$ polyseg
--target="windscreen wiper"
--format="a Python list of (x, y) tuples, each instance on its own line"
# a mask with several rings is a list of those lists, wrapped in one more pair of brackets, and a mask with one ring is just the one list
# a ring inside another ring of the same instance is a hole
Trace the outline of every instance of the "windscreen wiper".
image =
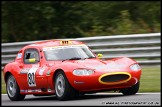
[(97, 58), (93, 56), (91, 56), (86, 59), (93, 58)]
[(62, 62), (68, 60), (79, 60), (84, 58), (76, 57), (72, 57), (74, 58), (66, 59), (62, 60)]

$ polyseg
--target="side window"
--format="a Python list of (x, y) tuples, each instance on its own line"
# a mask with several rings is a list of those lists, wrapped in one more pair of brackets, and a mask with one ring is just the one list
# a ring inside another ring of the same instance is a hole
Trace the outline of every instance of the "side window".
[(39, 54), (37, 50), (35, 49), (27, 49), (26, 51), (25, 49), (24, 58), (24, 63), (27, 64), (34, 64), (39, 62), (40, 60)]

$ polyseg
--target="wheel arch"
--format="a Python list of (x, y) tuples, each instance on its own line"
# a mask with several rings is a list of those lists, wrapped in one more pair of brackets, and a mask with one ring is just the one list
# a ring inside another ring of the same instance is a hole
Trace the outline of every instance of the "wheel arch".
[[(15, 78), (17, 82), (18, 82), (16, 77), (18, 77), (18, 74), (20, 70), (18, 66), (18, 65), (15, 64), (15, 62), (14, 62), (7, 64), (4, 68), (3, 72), (4, 74), (4, 78), (5, 82), (6, 82), (9, 75), (13, 75)], [(19, 84), (20, 83), (18, 83), (18, 84)]]
[(4, 76), (5, 83), (6, 83), (9, 76), (12, 75), (15, 79), (19, 87), (20, 87), (20, 85), (16, 77), (17, 76), (19, 76), (9, 71), (6, 71), (5, 75)]
[(4, 76), (4, 79), (6, 83), (8, 78), (11, 74), (12, 75), (15, 76), (9, 71), (7, 71)]
[(64, 70), (60, 69), (56, 69), (54, 72), (52, 79), (53, 80), (54, 80), (57, 73), (59, 72), (63, 72), (65, 74)]
[(52, 75), (52, 78), (51, 78), (53, 81), (52, 85), (53, 83), (54, 85), (55, 78), (57, 73), (59, 72), (63, 72), (63, 73), (65, 76), (69, 84), (74, 88), (72, 82), (71, 84), (71, 80), (67, 73), (70, 73), (65, 71), (67, 70), (65, 70), (60, 68), (55, 70), (54, 71)]

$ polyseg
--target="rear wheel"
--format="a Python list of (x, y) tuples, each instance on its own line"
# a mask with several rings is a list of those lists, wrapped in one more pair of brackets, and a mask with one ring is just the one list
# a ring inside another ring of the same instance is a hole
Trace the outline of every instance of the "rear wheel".
[(14, 77), (15, 76), (10, 75), (7, 79), (7, 81), (6, 88), (8, 96), (10, 99), (10, 100), (15, 101), (23, 100), (24, 99), (26, 95), (22, 95), (20, 94), (20, 90), (18, 85)]
[(125, 95), (132, 95), (137, 93), (139, 89), (140, 82), (137, 82), (136, 84), (131, 87), (127, 88), (126, 88), (120, 91)]
[(65, 75), (61, 70), (59, 73), (58, 71), (55, 77), (55, 90), (56, 96), (58, 100), (67, 100), (72, 99), (78, 95), (78, 92), (72, 87), (71, 86), (67, 79)]

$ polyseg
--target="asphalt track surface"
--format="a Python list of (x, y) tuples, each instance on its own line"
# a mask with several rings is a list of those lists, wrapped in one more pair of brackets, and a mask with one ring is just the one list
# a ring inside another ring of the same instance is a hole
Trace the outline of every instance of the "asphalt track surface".
[(161, 93), (138, 93), (135, 95), (133, 95), (125, 96), (120, 93), (97, 93), (95, 94), (87, 94), (76, 99), (67, 101), (58, 101), (55, 96), (41, 96), (37, 97), (32, 95), (27, 95), (23, 101), (10, 101), (7, 95), (6, 94), (2, 94), (1, 97), (1, 106), (160, 106), (161, 104)]

